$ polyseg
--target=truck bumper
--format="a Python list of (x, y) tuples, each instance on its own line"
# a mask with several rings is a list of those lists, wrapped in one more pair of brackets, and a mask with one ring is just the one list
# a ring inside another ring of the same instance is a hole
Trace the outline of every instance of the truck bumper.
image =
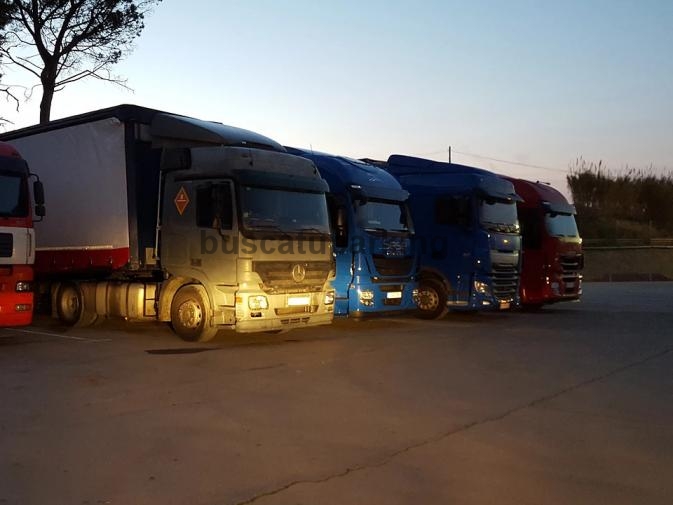
[(534, 305), (551, 304), (566, 301), (575, 301), (580, 299), (582, 294), (582, 275), (570, 276), (557, 275), (545, 278), (538, 289), (527, 289), (526, 285), (522, 285), (522, 305)]
[(284, 317), (238, 321), (235, 327), (236, 331), (242, 333), (248, 333), (264, 331), (286, 330), (331, 324), (333, 317), (333, 313), (301, 314), (291, 315)]
[(33, 313), (34, 295), (32, 291), (20, 292), (16, 291), (17, 282), (32, 282), (33, 278), (33, 272), (31, 266), (12, 266), (8, 267), (2, 266), (0, 269), (0, 327), (23, 326), (32, 324)]
[(332, 293), (331, 287), (323, 291), (289, 294), (263, 294), (258, 291), (239, 290), (236, 295), (235, 322), (234, 327), (235, 331), (244, 333), (266, 331), (288, 330), (298, 328), (330, 324), (334, 316), (334, 303), (325, 304), (325, 298), (328, 292)]
[(414, 311), (417, 307), (414, 297), (414, 290), (418, 288), (416, 283), (411, 281), (400, 283), (375, 283), (368, 280), (365, 282), (353, 283), (348, 291), (348, 312), (340, 311), (335, 315), (361, 318), (362, 317), (391, 315)]

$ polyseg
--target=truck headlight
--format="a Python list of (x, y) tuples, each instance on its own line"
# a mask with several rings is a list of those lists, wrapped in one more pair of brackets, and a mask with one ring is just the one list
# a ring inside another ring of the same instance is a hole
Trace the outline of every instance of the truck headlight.
[(325, 293), (324, 300), (324, 304), (327, 305), (331, 305), (333, 304), (335, 299), (335, 295), (334, 291), (327, 291), (329, 292)]
[(262, 295), (257, 295), (248, 297), (248, 305), (249, 309), (254, 310), (267, 309), (269, 305), (268, 306), (268, 301), (266, 296)]
[(359, 300), (360, 304), (367, 306), (372, 306), (374, 303), (374, 294), (373, 290), (365, 289), (363, 290), (358, 290)]
[(16, 284), (15, 288), (16, 292), (29, 292), (33, 290), (32, 282), (24, 281), (18, 281)]
[(486, 295), (490, 293), (490, 289), (489, 284), (478, 280), (475, 280), (473, 284), (475, 292)]

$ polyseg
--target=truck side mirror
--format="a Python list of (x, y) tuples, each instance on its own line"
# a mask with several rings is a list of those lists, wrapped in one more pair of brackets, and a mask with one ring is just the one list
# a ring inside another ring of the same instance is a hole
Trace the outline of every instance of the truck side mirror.
[(34, 198), (36, 206), (44, 206), (45, 201), (44, 192), (44, 188), (42, 182), (36, 179), (33, 184), (33, 190)]
[(33, 192), (35, 203), (35, 216), (42, 218), (46, 215), (44, 191), (43, 183), (37, 179), (33, 184)]
[(345, 206), (339, 205), (336, 210), (335, 237), (335, 246), (340, 247), (347, 247), (348, 243), (347, 216)]

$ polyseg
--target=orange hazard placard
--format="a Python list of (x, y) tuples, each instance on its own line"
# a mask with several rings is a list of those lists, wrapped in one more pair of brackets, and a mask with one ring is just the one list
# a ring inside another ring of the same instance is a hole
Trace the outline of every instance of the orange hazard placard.
[(178, 211), (180, 215), (182, 215), (190, 201), (187, 193), (183, 187), (181, 187), (176, 196), (174, 202)]

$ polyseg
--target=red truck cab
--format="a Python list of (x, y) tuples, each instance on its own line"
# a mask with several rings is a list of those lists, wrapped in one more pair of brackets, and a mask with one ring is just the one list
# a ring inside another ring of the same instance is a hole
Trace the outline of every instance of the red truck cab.
[[(35, 256), (35, 239), (33, 229), (33, 218), (28, 181), (31, 175), (25, 162), (15, 148), (8, 144), (0, 142), (0, 327), (28, 325), (32, 322), (34, 300), (33, 287), (33, 264)], [(33, 191), (37, 191), (36, 200), (42, 200), (42, 187), (38, 181)], [(44, 215), (42, 202), (36, 207), (37, 215)]]
[(582, 240), (578, 231), (574, 216), (576, 212), (574, 206), (570, 204), (560, 192), (547, 184), (512, 178), (508, 178), (514, 185), (516, 193), (524, 200), (516, 204), (522, 235), (522, 257), (520, 291), (521, 304), (525, 308), (536, 308), (546, 304), (562, 301), (578, 300), (582, 293), (582, 277), (581, 272), (583, 265)]

